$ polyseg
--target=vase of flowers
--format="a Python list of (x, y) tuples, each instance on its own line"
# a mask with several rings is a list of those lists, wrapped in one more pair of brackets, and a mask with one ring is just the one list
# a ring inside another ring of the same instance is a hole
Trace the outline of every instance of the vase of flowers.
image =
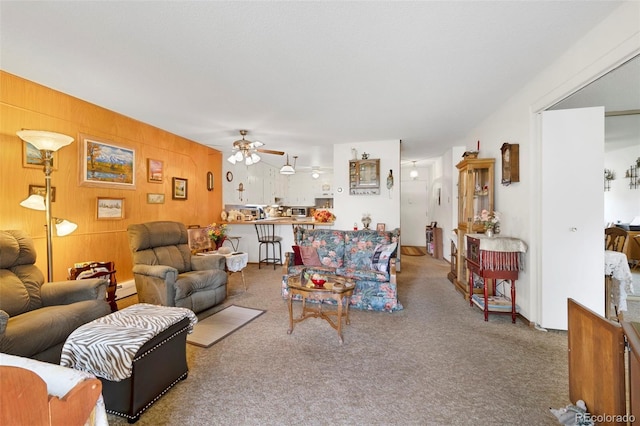
[(226, 238), (227, 232), (227, 224), (222, 224), (213, 223), (207, 226), (207, 234), (215, 247), (213, 249), (217, 249), (222, 246), (223, 243)]
[(334, 222), (336, 218), (334, 214), (331, 212), (327, 210), (317, 210), (313, 213), (313, 217), (316, 222), (320, 222), (325, 223), (330, 222)]
[(492, 237), (499, 232), (500, 213), (496, 211), (490, 212), (484, 208), (479, 215), (475, 217), (475, 221), (480, 223), (484, 226), (485, 232), (488, 237)]

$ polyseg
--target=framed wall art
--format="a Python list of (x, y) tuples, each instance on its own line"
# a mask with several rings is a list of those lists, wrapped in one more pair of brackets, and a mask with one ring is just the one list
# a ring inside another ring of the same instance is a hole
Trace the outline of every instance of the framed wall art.
[(147, 181), (151, 183), (162, 183), (164, 175), (163, 172), (164, 170), (163, 161), (152, 159), (147, 159)]
[(80, 134), (80, 147), (79, 166), (80, 174), (79, 185), (84, 186), (105, 187), (123, 189), (136, 189), (135, 177), (136, 173), (135, 167), (136, 161), (134, 149), (123, 146), (117, 145), (109, 141), (102, 140), (94, 137)]
[(97, 220), (113, 220), (124, 219), (124, 198), (119, 198), (97, 197)]
[(162, 193), (147, 193), (147, 203), (150, 204), (163, 204), (165, 201), (165, 195)]
[[(47, 196), (46, 195), (46, 188), (45, 186), (37, 185), (29, 185), (29, 191), (28, 195), (39, 195), (43, 197)], [(51, 189), (51, 201), (55, 203), (56, 188), (52, 186)]]
[(173, 185), (172, 186), (172, 199), (177, 200), (187, 200), (188, 192), (188, 180), (183, 178), (173, 177), (172, 180)]
[[(40, 150), (39, 150), (29, 142), (23, 141), (23, 167), (34, 168), (38, 168), (42, 169), (44, 165), (44, 159)], [(58, 157), (58, 153), (53, 151), (52, 156), (52, 168), (57, 171)]]

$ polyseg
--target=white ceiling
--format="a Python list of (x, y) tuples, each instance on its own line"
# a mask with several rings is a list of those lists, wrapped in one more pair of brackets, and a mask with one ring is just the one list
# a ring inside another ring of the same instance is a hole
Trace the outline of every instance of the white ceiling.
[[(299, 166), (323, 166), (332, 165), (332, 144), (402, 139), (402, 162), (421, 161), (440, 155), (619, 5), (617, 1), (492, 1), (262, 2), (190, 1), (176, 2), (54, 1), (0, 1), (0, 67), (1, 69), (228, 153), (241, 128), (249, 130), (248, 140), (261, 140), (267, 148), (297, 155)], [(265, 154), (263, 160), (278, 166), (284, 164), (284, 158)]]

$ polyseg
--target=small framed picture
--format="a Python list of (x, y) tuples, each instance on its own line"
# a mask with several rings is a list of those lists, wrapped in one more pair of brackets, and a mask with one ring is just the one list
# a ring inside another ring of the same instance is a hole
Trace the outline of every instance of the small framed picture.
[(147, 193), (147, 203), (150, 204), (164, 204), (165, 200), (165, 195), (162, 193)]
[[(28, 195), (39, 195), (43, 197), (47, 196), (46, 195), (46, 188), (45, 186), (35, 185), (29, 185), (29, 191)], [(51, 202), (55, 202), (56, 189), (55, 187), (51, 187)]]
[(163, 165), (163, 161), (148, 158), (147, 161), (147, 181), (151, 183), (163, 183), (163, 172), (164, 168)]
[[(44, 165), (44, 160), (42, 152), (30, 143), (26, 141), (23, 141), (23, 167), (32, 168), (38, 168), (42, 169)], [(58, 161), (57, 152), (52, 152), (52, 169), (57, 171), (57, 167)]]
[(184, 178), (173, 177), (172, 180), (173, 183), (172, 188), (172, 199), (177, 200), (187, 200), (188, 196), (188, 180)]
[(386, 228), (386, 227), (385, 223), (377, 223), (376, 228), (377, 231), (380, 232), (384, 232)]
[(124, 219), (124, 198), (119, 198), (97, 197), (97, 220), (115, 220)]

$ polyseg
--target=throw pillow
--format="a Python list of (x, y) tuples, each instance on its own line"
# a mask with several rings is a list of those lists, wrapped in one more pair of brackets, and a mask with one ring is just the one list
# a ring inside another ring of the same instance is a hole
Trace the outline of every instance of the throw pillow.
[(310, 246), (300, 246), (300, 250), (302, 261), (305, 266), (322, 266), (321, 262), (316, 249)]
[(292, 246), (292, 247), (294, 255), (294, 265), (303, 265), (303, 261), (301, 256), (300, 247), (296, 245)]
[(375, 249), (371, 262), (371, 269), (382, 272), (388, 272), (389, 268), (389, 263), (390, 259), (396, 251), (397, 243), (393, 243), (389, 244), (378, 244)]

